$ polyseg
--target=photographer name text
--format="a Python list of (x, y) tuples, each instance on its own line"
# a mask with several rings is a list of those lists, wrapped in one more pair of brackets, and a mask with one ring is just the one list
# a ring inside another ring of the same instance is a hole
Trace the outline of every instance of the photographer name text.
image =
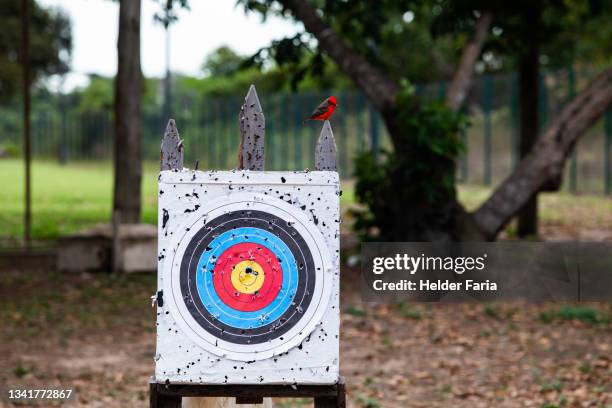
[(497, 291), (499, 285), (493, 280), (478, 280), (463, 278), (462, 274), (472, 271), (484, 271), (487, 257), (486, 253), (478, 257), (445, 257), (420, 255), (416, 256), (405, 254), (397, 254), (391, 257), (377, 257), (372, 259), (372, 274), (377, 275), (382, 275), (389, 271), (397, 271), (405, 273), (411, 276), (419, 272), (425, 273), (433, 271), (440, 271), (451, 272), (455, 274), (455, 279), (431, 279), (418, 276), (415, 280), (405, 279), (390, 281), (383, 279), (373, 279), (372, 288), (376, 291)]

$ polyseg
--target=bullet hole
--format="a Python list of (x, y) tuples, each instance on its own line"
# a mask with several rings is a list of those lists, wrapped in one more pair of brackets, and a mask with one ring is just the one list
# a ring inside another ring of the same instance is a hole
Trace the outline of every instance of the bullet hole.
[(311, 216), (312, 214), (314, 224), (317, 225), (319, 221), (317, 216), (315, 215), (313, 210), (311, 208), (310, 212), (311, 210)]
[(164, 229), (165, 228), (167, 223), (169, 219), (169, 214), (167, 210), (166, 209), (162, 209), (163, 214), (162, 217), (162, 229)]
[(200, 209), (200, 205), (195, 204), (194, 209), (186, 209), (185, 208), (184, 213), (189, 213), (194, 212), (198, 210), (199, 207)]

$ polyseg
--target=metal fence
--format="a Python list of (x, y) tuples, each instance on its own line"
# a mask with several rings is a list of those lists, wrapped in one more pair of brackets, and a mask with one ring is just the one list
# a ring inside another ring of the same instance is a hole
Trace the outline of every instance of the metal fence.
[[(463, 183), (494, 185), (507, 176), (518, 161), (518, 81), (515, 73), (477, 77), (467, 100), (468, 111), (471, 125), (464, 135), (465, 154), (458, 159), (458, 179)], [(236, 162), (236, 141), (240, 137), (235, 113), (244, 100), (242, 95), (215, 98), (205, 97), (194, 93), (176, 97), (172, 111), (187, 148), (186, 165), (191, 167), (197, 158), (203, 168), (229, 168)], [(35, 157), (58, 160), (62, 162), (73, 160), (110, 159), (112, 155), (112, 115), (107, 112), (80, 112), (67, 104), (57, 103), (46, 109), (35, 108), (32, 115), (33, 150)], [(266, 116), (266, 129), (267, 169), (313, 169), (312, 159), (320, 124), (302, 121), (320, 101), (333, 92), (265, 95), (261, 100)], [(390, 142), (382, 120), (360, 91), (341, 91), (336, 93), (339, 107), (332, 120), (339, 151), (338, 165), (342, 177), (352, 177), (354, 155), (363, 150), (377, 152), (379, 148), (390, 148)], [(612, 190), (612, 115), (609, 111), (580, 141), (568, 164), (565, 188), (571, 192), (611, 194)], [(593, 69), (569, 69), (542, 73), (540, 81), (540, 114), (542, 128), (562, 107), (594, 74)], [(167, 118), (162, 118), (157, 107), (144, 107), (144, 158), (155, 162), (159, 155), (159, 137), (165, 126)], [(9, 111), (0, 109), (0, 143), (19, 144), (20, 136), (19, 120), (9, 120), (18, 110)], [(417, 86), (417, 92), (427, 100), (443, 99), (446, 89), (446, 82)]]

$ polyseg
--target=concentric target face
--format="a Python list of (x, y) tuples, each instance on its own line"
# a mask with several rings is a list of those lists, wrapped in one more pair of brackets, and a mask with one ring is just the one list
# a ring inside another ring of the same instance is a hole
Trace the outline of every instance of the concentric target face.
[(172, 294), (169, 304), (177, 323), (197, 344), (218, 355), (240, 360), (259, 360), (281, 353), (299, 344), (320, 322), (331, 293), (332, 277), (331, 259), (323, 237), (302, 211), (278, 199), (261, 195), (238, 193), (201, 208), (183, 227), (184, 234), (176, 239), (174, 259), (164, 273), (165, 291)]

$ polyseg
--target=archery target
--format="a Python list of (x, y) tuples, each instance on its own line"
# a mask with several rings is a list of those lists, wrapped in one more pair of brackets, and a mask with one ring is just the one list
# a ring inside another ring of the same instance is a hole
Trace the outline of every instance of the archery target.
[(168, 305), (178, 325), (195, 343), (216, 355), (244, 361), (265, 359), (282, 353), (299, 344), (320, 322), (330, 297), (333, 283), (331, 258), (323, 237), (316, 226), (297, 208), (277, 198), (254, 193), (234, 193), (203, 206), (188, 218), (181, 229), (182, 235), (175, 238), (173, 245), (175, 251), (172, 262), (166, 264), (163, 292), (171, 294)]

